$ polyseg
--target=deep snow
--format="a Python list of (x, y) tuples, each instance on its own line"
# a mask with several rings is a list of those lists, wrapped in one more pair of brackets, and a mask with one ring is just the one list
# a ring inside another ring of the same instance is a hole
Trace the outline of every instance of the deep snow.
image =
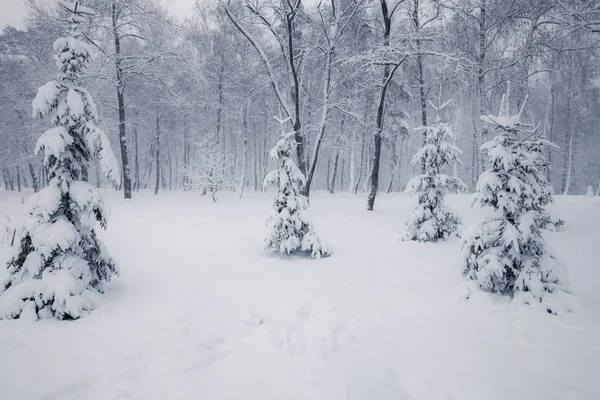
[[(552, 212), (567, 223), (562, 232), (548, 234), (549, 243), (567, 265), (572, 291), (587, 304), (587, 310), (554, 317), (529, 308), (516, 308), (502, 299), (483, 294), (466, 301), (462, 295), (462, 257), (457, 237), (444, 243), (424, 244), (397, 240), (415, 200), (397, 195), (379, 195), (374, 213), (366, 211), (364, 196), (318, 193), (311, 199), (311, 212), (317, 231), (327, 238), (334, 255), (325, 259), (285, 259), (262, 250), (266, 219), (274, 194), (247, 193), (242, 200), (232, 193), (220, 194), (219, 204), (196, 193), (142, 193), (125, 202), (118, 193), (106, 192), (111, 213), (107, 231), (99, 234), (121, 269), (121, 275), (96, 312), (78, 321), (0, 321), (0, 396), (3, 400), (224, 399), (338, 399), (342, 400), (431, 399), (600, 399), (600, 199), (580, 196), (557, 197)], [(470, 208), (471, 196), (449, 196), (449, 206), (457, 210), (465, 226), (484, 217), (485, 212)], [(0, 215), (16, 219), (22, 209), (21, 194), (0, 192)], [(12, 250), (5, 244), (0, 245), (0, 263), (6, 262)]]

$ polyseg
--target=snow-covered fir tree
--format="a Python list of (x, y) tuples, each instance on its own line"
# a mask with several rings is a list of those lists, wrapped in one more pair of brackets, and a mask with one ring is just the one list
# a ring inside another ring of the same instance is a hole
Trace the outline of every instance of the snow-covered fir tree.
[(466, 260), (463, 273), (466, 279), (475, 281), (478, 287), (485, 291), (508, 295), (526, 304), (542, 303), (548, 312), (557, 312), (545, 295), (560, 290), (564, 290), (567, 284), (565, 267), (549, 253), (542, 234), (543, 229), (553, 228), (560, 223), (552, 221), (545, 207), (552, 202), (553, 190), (547, 179), (547, 165), (543, 149), (553, 145), (540, 134), (536, 128), (522, 122), (524, 102), (518, 114), (510, 115), (508, 93), (503, 97), (499, 115), (482, 116), (482, 120), (493, 128), (494, 138), (481, 146), (487, 155), (489, 168), (478, 179), (476, 201), (482, 206), (493, 207), (499, 214), (471, 227), (463, 235), (463, 249)]
[(213, 201), (217, 201), (216, 194), (225, 189), (231, 188), (235, 189), (238, 185), (237, 179), (227, 176), (233, 165), (230, 154), (226, 152), (221, 144), (217, 135), (215, 134), (209, 136), (205, 142), (199, 146), (195, 160), (191, 161), (188, 167), (182, 169), (183, 174), (192, 185), (196, 186), (202, 190), (204, 194), (208, 193), (211, 194)]
[[(278, 162), (279, 167), (268, 174), (264, 181), (264, 186), (276, 185), (278, 191), (274, 201), (274, 207), (267, 221), (268, 232), (265, 241), (266, 249), (283, 254), (302, 253), (308, 254), (313, 258), (319, 258), (329, 256), (331, 252), (325, 242), (315, 233), (308, 208), (308, 199), (300, 193), (305, 182), (305, 178), (292, 158), (296, 144), (294, 137), (294, 132), (282, 133), (281, 138), (270, 152), (270, 157)], [(283, 126), (286, 120), (278, 122)]]
[(34, 117), (46, 116), (53, 126), (39, 137), (35, 150), (36, 154), (42, 153), (44, 165), (48, 172), (49, 184), (39, 192), (32, 195), (25, 209), (25, 218), (19, 248), (8, 264), (9, 277), (0, 288), (0, 318), (40, 318), (77, 319), (92, 310), (105, 285), (117, 272), (117, 266), (96, 236), (94, 229), (97, 221), (102, 227), (106, 227), (106, 211), (101, 197), (93, 186), (82, 180), (82, 174), (90, 165), (90, 161), (97, 158), (104, 174), (114, 182), (118, 182), (120, 178), (119, 168), (107, 137), (96, 125), (98, 119), (97, 110), (90, 94), (81, 85), (81, 75), (90, 61), (91, 47), (82, 41), (79, 26), (84, 20), (84, 16), (94, 14), (93, 10), (82, 6), (77, 2), (58, 1), (68, 15), (68, 35), (55, 41), (54, 45), (56, 65), (59, 71), (58, 78), (40, 87), (32, 104)]
[(444, 171), (450, 164), (460, 162), (459, 157), (461, 150), (453, 144), (454, 138), (450, 125), (441, 121), (440, 114), (448, 105), (449, 101), (437, 106), (433, 106), (438, 112), (435, 125), (416, 128), (425, 134), (425, 145), (413, 156), (412, 165), (424, 165), (424, 173), (409, 180), (404, 193), (406, 195), (418, 195), (418, 204), (409, 217), (405, 231), (402, 235), (402, 240), (411, 240), (427, 242), (445, 239), (456, 230), (460, 221), (458, 216), (445, 205), (444, 200), (449, 190), (462, 190), (467, 187), (458, 177), (445, 174)]

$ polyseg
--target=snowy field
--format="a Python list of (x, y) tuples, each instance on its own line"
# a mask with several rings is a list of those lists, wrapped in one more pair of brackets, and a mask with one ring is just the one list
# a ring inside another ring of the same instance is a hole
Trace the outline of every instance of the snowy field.
[[(327, 239), (335, 254), (326, 260), (285, 259), (263, 252), (264, 223), (271, 206), (272, 194), (248, 194), (242, 201), (233, 194), (222, 194), (218, 204), (195, 193), (138, 194), (133, 200), (123, 201), (118, 193), (107, 192), (111, 209), (108, 231), (99, 233), (111, 254), (120, 263), (121, 275), (100, 308), (84, 319), (73, 321), (0, 321), (0, 396), (1, 400), (232, 399), (316, 400), (459, 399), (600, 399), (600, 199), (557, 196), (553, 214), (567, 221), (564, 231), (547, 236), (552, 247), (568, 266), (571, 290), (587, 304), (587, 310), (556, 317), (531, 309), (518, 309), (500, 299), (485, 295), (466, 300), (461, 289), (462, 258), (458, 238), (437, 244), (404, 243), (395, 239), (416, 200), (394, 195), (379, 195), (374, 213), (365, 210), (365, 198), (316, 193), (311, 204), (316, 229)], [(465, 224), (481, 219), (485, 212), (470, 208), (469, 196), (451, 196), (448, 204), (458, 210)], [(0, 192), (0, 215), (17, 219), (22, 208), (21, 194)], [(4, 264), (12, 250), (6, 244), (0, 245), (0, 262)]]

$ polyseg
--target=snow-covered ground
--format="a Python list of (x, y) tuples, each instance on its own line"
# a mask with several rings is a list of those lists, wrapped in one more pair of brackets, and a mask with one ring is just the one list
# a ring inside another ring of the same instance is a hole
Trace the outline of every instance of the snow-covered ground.
[[(126, 202), (116, 193), (107, 192), (111, 208), (108, 231), (99, 233), (111, 254), (120, 264), (121, 276), (96, 312), (78, 321), (0, 321), (0, 398), (4, 400), (229, 399), (315, 400), (456, 399), (600, 399), (600, 199), (557, 196), (553, 214), (568, 221), (563, 231), (547, 235), (554, 250), (568, 266), (572, 291), (587, 304), (587, 310), (568, 315), (551, 316), (532, 309), (515, 308), (501, 299), (483, 295), (466, 301), (460, 288), (462, 260), (458, 238), (437, 244), (404, 243), (395, 238), (416, 201), (396, 195), (379, 195), (374, 213), (365, 210), (365, 198), (317, 193), (310, 203), (316, 228), (327, 239), (334, 252), (330, 259), (283, 259), (263, 251), (264, 223), (271, 206), (272, 194), (247, 194), (243, 200), (232, 194), (222, 194), (218, 205), (196, 193), (141, 193)], [(450, 196), (450, 202), (466, 224), (482, 218), (485, 212), (470, 208), (469, 196)], [(19, 217), (22, 195), (0, 192), (0, 216)], [(0, 245), (0, 264), (8, 260), (11, 250), (6, 244)]]

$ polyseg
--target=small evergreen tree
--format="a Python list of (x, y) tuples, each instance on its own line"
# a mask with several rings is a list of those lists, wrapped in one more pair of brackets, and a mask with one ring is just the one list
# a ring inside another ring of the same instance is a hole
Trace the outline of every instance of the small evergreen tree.
[(518, 114), (510, 116), (508, 93), (503, 97), (499, 115), (482, 116), (482, 120), (493, 127), (496, 136), (481, 147), (489, 159), (489, 168), (480, 176), (477, 186), (476, 200), (480, 205), (492, 207), (499, 212), (498, 216), (488, 219), (482, 223), (471, 226), (463, 235), (463, 249), (466, 259), (463, 273), (466, 279), (475, 281), (481, 290), (512, 296), (528, 304), (535, 302), (544, 303), (548, 312), (557, 312), (544, 300), (545, 295), (565, 287), (566, 277), (564, 267), (549, 253), (542, 235), (542, 229), (554, 227), (562, 222), (553, 222), (545, 209), (552, 201), (552, 188), (547, 180), (547, 165), (543, 150), (552, 144), (530, 125), (522, 123), (523, 104)]
[(49, 180), (48, 186), (31, 196), (27, 205), (24, 226), (18, 251), (8, 264), (9, 277), (0, 289), (0, 318), (41, 318), (76, 319), (93, 309), (99, 292), (117, 271), (117, 266), (96, 236), (94, 229), (96, 221), (106, 227), (104, 204), (99, 194), (93, 186), (82, 180), (82, 175), (89, 167), (91, 159), (98, 157), (103, 172), (116, 183), (120, 180), (119, 168), (105, 133), (96, 126), (98, 118), (96, 107), (89, 93), (80, 84), (80, 76), (90, 60), (91, 48), (80, 39), (79, 24), (84, 21), (83, 15), (93, 15), (93, 10), (80, 6), (78, 1), (72, 2), (58, 1), (69, 15), (69, 36), (60, 38), (54, 42), (56, 64), (59, 70), (58, 79), (41, 86), (32, 104), (34, 117), (48, 116), (54, 127), (43, 133), (36, 144), (36, 154), (42, 153)]
[(192, 185), (196, 185), (203, 190), (203, 194), (210, 193), (214, 202), (217, 202), (216, 194), (221, 191), (228, 188), (236, 188), (238, 184), (236, 179), (228, 179), (227, 174), (231, 169), (233, 165), (230, 155), (221, 146), (217, 135), (213, 134), (207, 139), (203, 145), (199, 147), (196, 160), (192, 161), (188, 167), (183, 169), (182, 171)]
[(444, 169), (453, 162), (460, 162), (458, 157), (463, 152), (453, 144), (454, 136), (449, 124), (441, 122), (438, 114), (450, 103), (447, 102), (437, 107), (438, 115), (435, 125), (422, 127), (417, 129), (425, 132), (425, 145), (414, 155), (412, 165), (424, 165), (424, 174), (412, 178), (407, 184), (404, 194), (418, 194), (418, 204), (408, 219), (406, 230), (402, 236), (402, 240), (411, 240), (427, 242), (445, 239), (456, 230), (460, 222), (459, 217), (445, 206), (444, 200), (449, 190), (464, 190), (467, 186), (457, 177), (448, 175), (443, 173)]
[[(281, 138), (270, 152), (270, 156), (279, 163), (279, 168), (269, 173), (264, 180), (264, 186), (276, 185), (278, 190), (274, 203), (274, 207), (267, 221), (268, 231), (265, 241), (266, 249), (283, 254), (302, 253), (308, 253), (313, 259), (330, 256), (330, 251), (324, 241), (316, 235), (308, 209), (308, 199), (300, 193), (305, 181), (305, 177), (292, 159), (293, 153), (296, 146), (293, 132), (290, 133), (283, 133)], [(281, 126), (286, 121), (280, 121)]]

